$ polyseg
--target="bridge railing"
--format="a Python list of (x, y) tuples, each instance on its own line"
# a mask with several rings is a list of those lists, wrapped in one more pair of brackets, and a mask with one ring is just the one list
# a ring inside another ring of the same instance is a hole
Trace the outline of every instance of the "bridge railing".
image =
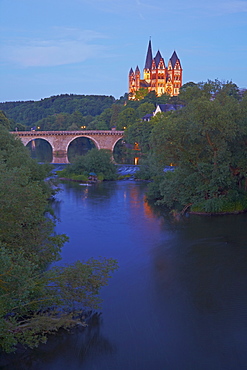
[(33, 130), (31, 131), (14, 131), (10, 132), (13, 134), (17, 134), (19, 136), (39, 136), (43, 135), (47, 136), (56, 135), (91, 135), (89, 136), (98, 135), (123, 135), (125, 131), (117, 130), (84, 130), (64, 131), (47, 131)]

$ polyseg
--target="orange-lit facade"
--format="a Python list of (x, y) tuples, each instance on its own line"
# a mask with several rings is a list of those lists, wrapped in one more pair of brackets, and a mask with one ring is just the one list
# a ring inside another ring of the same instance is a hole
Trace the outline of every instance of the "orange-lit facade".
[(129, 74), (129, 99), (136, 100), (136, 93), (139, 89), (144, 88), (148, 90), (148, 92), (155, 91), (156, 95), (160, 96), (163, 94), (167, 94), (171, 96), (176, 96), (179, 94), (179, 90), (182, 85), (182, 68), (181, 63), (175, 51), (173, 53), (166, 66), (166, 64), (159, 50), (154, 58), (153, 56), (152, 49), (151, 41), (150, 39), (148, 46), (144, 70), (143, 71), (143, 79), (141, 79), (141, 75), (138, 65), (134, 72), (131, 67)]

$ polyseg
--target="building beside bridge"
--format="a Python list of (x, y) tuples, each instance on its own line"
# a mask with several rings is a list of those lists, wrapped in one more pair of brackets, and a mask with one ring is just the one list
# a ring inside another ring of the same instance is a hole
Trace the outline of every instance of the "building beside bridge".
[(129, 100), (136, 100), (136, 92), (142, 88), (147, 89), (149, 93), (154, 90), (158, 97), (165, 93), (171, 96), (176, 96), (179, 94), (179, 90), (182, 85), (182, 68), (181, 63), (175, 51), (173, 53), (169, 60), (167, 66), (159, 50), (153, 58), (153, 55), (151, 41), (150, 39), (148, 47), (143, 74), (143, 78), (141, 78), (140, 68), (137, 66), (134, 72), (131, 67), (129, 74)]

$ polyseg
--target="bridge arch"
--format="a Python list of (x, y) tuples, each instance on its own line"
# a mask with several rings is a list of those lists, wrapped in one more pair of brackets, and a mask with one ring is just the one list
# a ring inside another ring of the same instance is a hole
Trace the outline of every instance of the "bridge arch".
[(116, 145), (122, 138), (123, 140), (123, 137), (119, 137), (121, 138), (116, 139), (116, 141), (114, 142), (112, 147), (111, 150), (113, 152)]
[(48, 140), (42, 138), (38, 138), (36, 139), (30, 140), (25, 146), (29, 148), (31, 157), (39, 161), (40, 162), (51, 162), (53, 157), (53, 149), (51, 145)]
[(69, 140), (66, 146), (66, 150), (68, 154), (68, 149), (70, 144), (74, 141), (79, 138), (89, 138), (87, 139), (92, 140), (98, 150), (99, 148), (100, 150), (100, 146), (97, 140), (94, 139), (96, 138), (93, 138), (87, 135), (83, 135), (83, 134), (80, 136), (76, 136), (78, 137), (71, 138), (71, 140)]
[(26, 140), (24, 141), (23, 139), (22, 141), (25, 146), (27, 146), (31, 141), (40, 139), (45, 141), (49, 143), (51, 146), (53, 152), (54, 150), (54, 146), (52, 142), (52, 140), (51, 142), (48, 138), (42, 137), (36, 137), (34, 138), (29, 138)]

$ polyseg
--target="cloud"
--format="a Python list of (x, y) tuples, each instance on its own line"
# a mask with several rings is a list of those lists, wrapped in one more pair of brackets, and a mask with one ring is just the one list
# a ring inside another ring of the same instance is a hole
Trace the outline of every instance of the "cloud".
[[(195, 4), (195, 8), (202, 11), (206, 11), (212, 15), (212, 16), (216, 15), (216, 16), (220, 15), (238, 13), (243, 13), (247, 12), (247, 2), (244, 0), (232, 0), (228, 1), (222, 0), (211, 1), (199, 3), (195, 3), (194, 2), (194, 0), (191, 2)], [(190, 2), (187, 3), (190, 4)]]
[(118, 0), (94, 0), (93, 2), (90, 0), (80, 0), (86, 3), (97, 11), (104, 13), (112, 13), (120, 15), (133, 16), (138, 15), (141, 19), (146, 21), (151, 17), (155, 16), (159, 18), (160, 15), (164, 16), (177, 14), (180, 15), (185, 15), (192, 17), (200, 17), (211, 16), (209, 17), (220, 16), (230, 14), (243, 13), (247, 12), (247, 0), (209, 0), (205, 2), (201, 2), (197, 0), (177, 0), (175, 6), (171, 6), (168, 0), (124, 0), (126, 1)]
[(98, 40), (106, 37), (99, 33), (89, 30), (81, 30), (70, 28), (54, 28), (52, 37), (41, 39), (24, 38), (6, 41), (5, 45), (2, 46), (1, 59), (3, 62), (11, 63), (23, 67), (46, 67), (77, 63), (106, 54), (106, 47), (100, 44)]
[(124, 0), (126, 1), (120, 0), (78, 0), (82, 2), (80, 3), (85, 3), (96, 10), (101, 12), (108, 13), (112, 13), (122, 15), (126, 15), (137, 14), (143, 17), (142, 13), (146, 13), (147, 16), (150, 10), (157, 11), (167, 11), (166, 6), (168, 4), (168, 0), (153, 0), (154, 1), (148, 0)]
[(227, 13), (240, 13), (247, 12), (247, 2), (245, 1), (230, 1), (222, 3), (220, 7), (222, 10), (223, 11)]

